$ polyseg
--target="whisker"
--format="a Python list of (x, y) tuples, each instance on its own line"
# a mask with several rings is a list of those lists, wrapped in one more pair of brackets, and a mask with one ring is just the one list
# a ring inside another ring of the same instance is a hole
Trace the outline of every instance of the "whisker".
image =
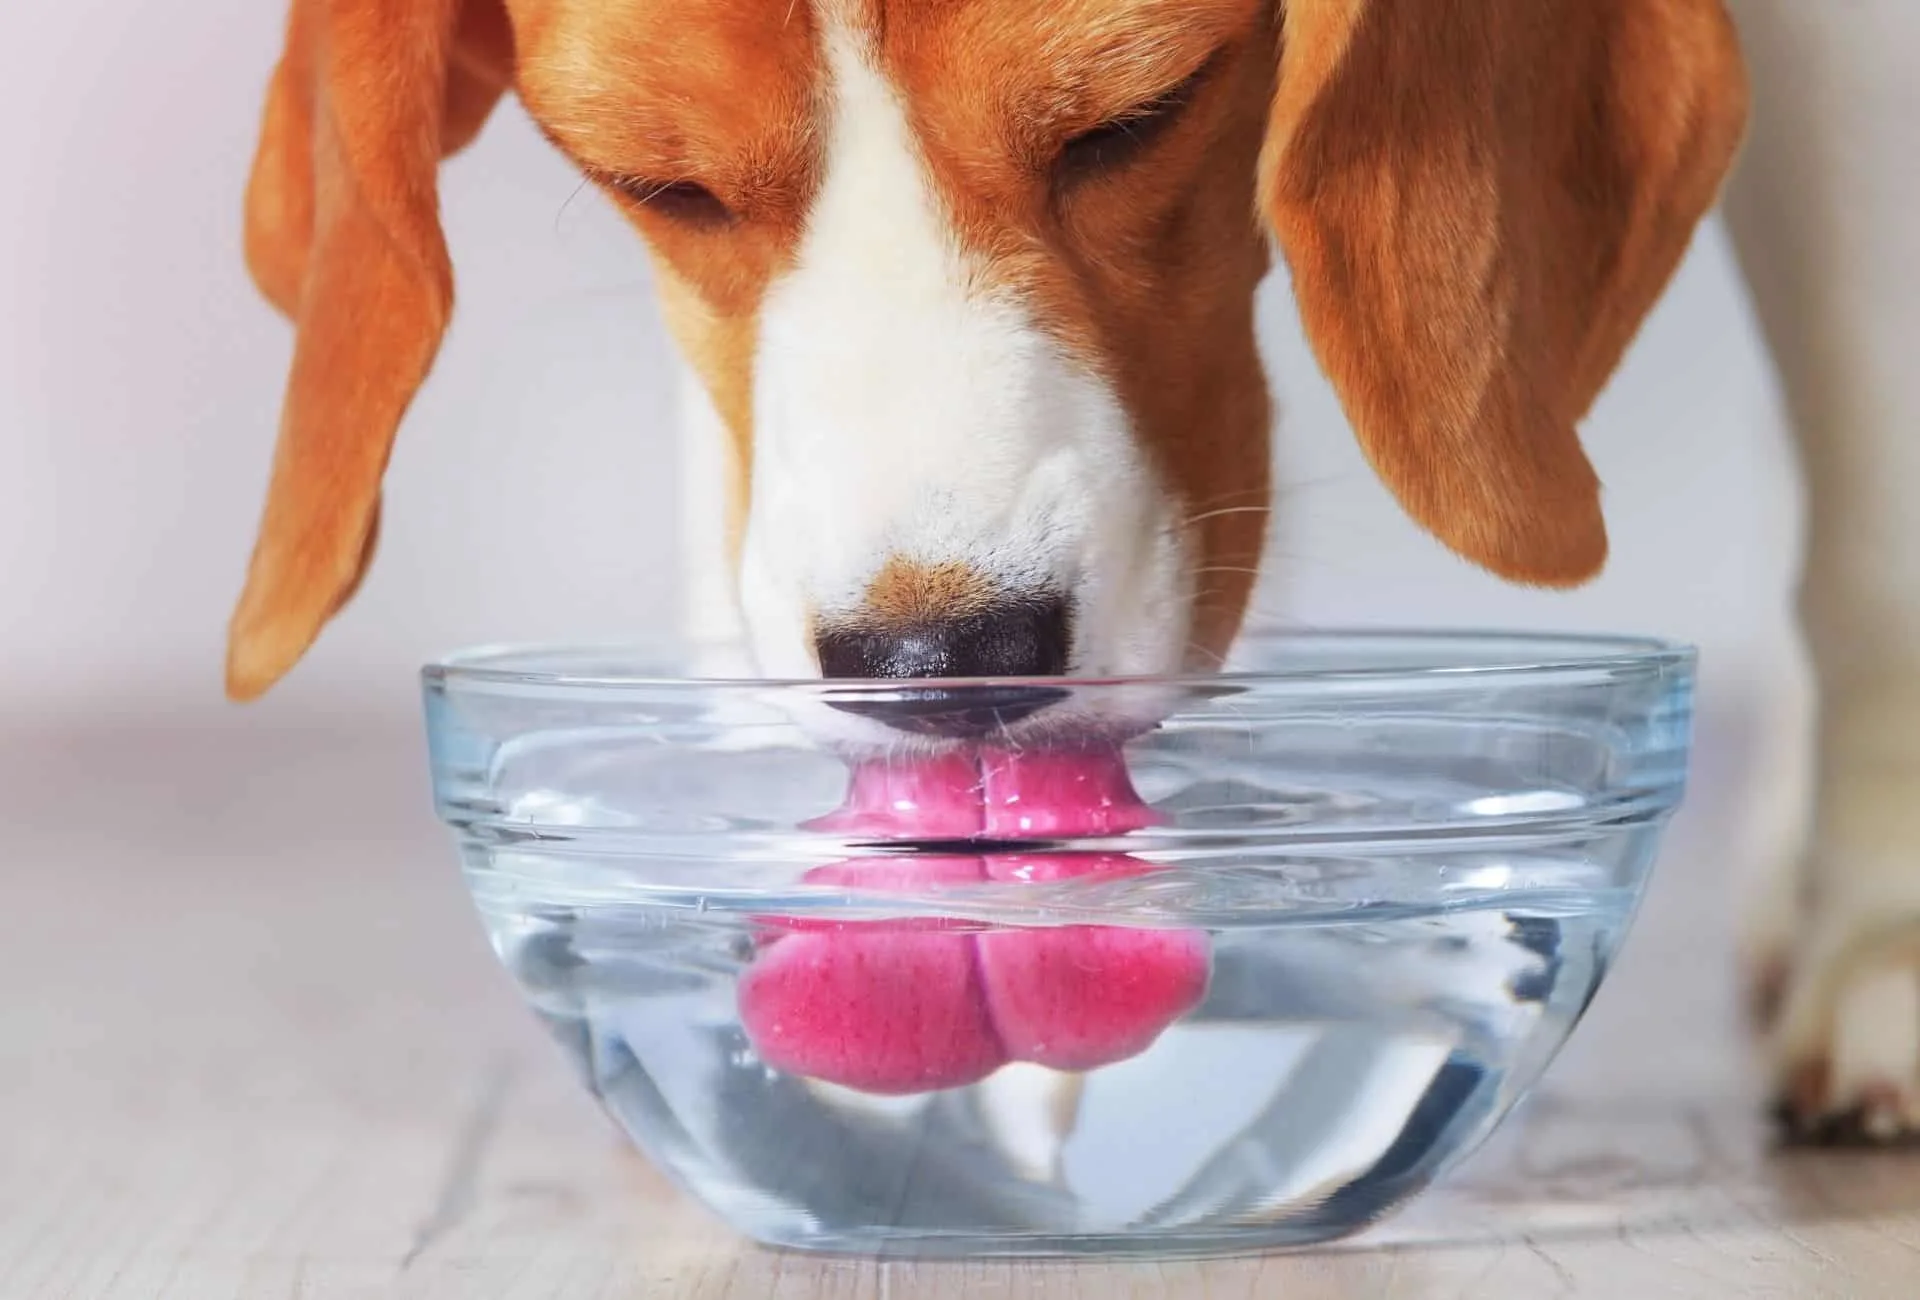
[(1233, 574), (1257, 577), (1262, 576), (1263, 570), (1258, 567), (1223, 565), (1211, 565), (1197, 568), (1192, 571), (1195, 577), (1219, 574)]
[(1214, 661), (1210, 666), (1216, 670), (1224, 666), (1227, 661), (1227, 655), (1200, 644), (1197, 640), (1190, 640), (1185, 648), (1185, 653), (1189, 655), (1197, 655)]
[(553, 228), (555, 234), (561, 233), (562, 224), (567, 214), (582, 192), (590, 187), (591, 181), (583, 177), (566, 198), (555, 213)]
[(1190, 503), (1190, 510), (1197, 513), (1235, 502), (1248, 502), (1257, 504), (1267, 502), (1271, 496), (1269, 490), (1261, 487), (1250, 487), (1230, 490), (1199, 501)]
[(1352, 474), (1334, 473), (1308, 479), (1294, 479), (1272, 482), (1266, 485), (1232, 489), (1189, 503), (1190, 510), (1197, 513), (1233, 503), (1247, 503), (1258, 506), (1269, 505), (1297, 493), (1338, 485), (1351, 480)]
[(1214, 519), (1231, 516), (1249, 514), (1265, 514), (1270, 513), (1269, 507), (1262, 505), (1227, 507), (1207, 511), (1198, 515), (1190, 516), (1182, 522), (1181, 527), (1189, 528)]

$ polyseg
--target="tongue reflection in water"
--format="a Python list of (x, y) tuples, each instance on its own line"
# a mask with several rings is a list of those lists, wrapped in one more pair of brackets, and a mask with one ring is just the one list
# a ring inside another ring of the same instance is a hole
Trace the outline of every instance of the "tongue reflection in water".
[[(874, 1094), (915, 1094), (973, 1084), (1014, 1060), (1069, 1071), (1088, 1071), (1137, 1055), (1202, 998), (1209, 978), (1209, 942), (1203, 931), (1087, 926), (981, 930), (919, 917), (878, 923), (772, 920), (768, 940), (739, 984), (742, 1023), (765, 1064), (778, 1069)], [(1059, 753), (1001, 753), (873, 763), (854, 770), (845, 807), (814, 824), (832, 834), (903, 840), (1005, 840), (1116, 836), (1152, 824), (1154, 815), (1135, 793), (1117, 749)], [(1057, 853), (969, 855), (958, 853), (851, 860), (809, 871), (807, 883), (881, 892), (915, 892), (947, 886), (1141, 875), (1152, 865), (1117, 854)]]

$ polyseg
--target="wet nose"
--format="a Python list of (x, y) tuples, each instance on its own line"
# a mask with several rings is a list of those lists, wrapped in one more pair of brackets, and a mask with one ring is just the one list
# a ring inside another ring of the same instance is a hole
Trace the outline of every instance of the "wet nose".
[[(1071, 631), (1070, 609), (1063, 598), (1048, 595), (999, 599), (984, 608), (902, 622), (879, 622), (856, 616), (822, 623), (815, 644), (823, 676), (832, 679), (902, 680), (936, 678), (1033, 678), (1062, 676), (1067, 670)], [(983, 735), (1035, 713), (1066, 696), (1064, 689), (1021, 685), (895, 691), (884, 699), (848, 700), (835, 706), (909, 732), (959, 738)]]
[(1054, 596), (999, 600), (983, 609), (900, 622), (870, 621), (857, 614), (845, 619), (823, 621), (816, 643), (823, 676), (838, 679), (888, 679), (1061, 676), (1066, 671), (1070, 628), (1066, 602)]

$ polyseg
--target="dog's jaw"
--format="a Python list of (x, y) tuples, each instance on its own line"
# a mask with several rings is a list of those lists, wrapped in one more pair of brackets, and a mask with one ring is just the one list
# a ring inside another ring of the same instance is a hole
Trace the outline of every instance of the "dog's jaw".
[(819, 616), (858, 608), (866, 588), (891, 563), (963, 567), (994, 588), (1059, 592), (1075, 611), (1069, 668), (1080, 675), (1152, 674), (1178, 668), (1189, 637), (1192, 562), (1180, 529), (1179, 506), (1146, 461), (1124, 404), (1093, 366), (1072, 355), (1031, 310), (964, 253), (929, 179), (900, 97), (868, 57), (858, 35), (830, 24), (824, 37), (832, 100), (822, 178), (793, 268), (770, 285), (760, 318), (754, 385), (754, 465), (738, 587), (746, 628), (763, 672), (782, 677), (817, 673), (813, 636)]

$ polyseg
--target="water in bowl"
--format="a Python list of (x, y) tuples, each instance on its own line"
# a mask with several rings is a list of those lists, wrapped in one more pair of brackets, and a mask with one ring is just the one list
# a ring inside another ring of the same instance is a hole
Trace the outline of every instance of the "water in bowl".
[[(608, 862), (557, 847), (469, 849), (468, 866), (495, 948), (592, 1089), (659, 1166), (738, 1228), (764, 1243), (865, 1253), (941, 1254), (1219, 1251), (1306, 1244), (1361, 1230), (1475, 1146), (1519, 1091), (1534, 1080), (1587, 1004), (1629, 919), (1651, 827), (1625, 827), (1573, 847), (1397, 845), (1395, 855), (1256, 857), (1113, 879), (1054, 881), (1047, 896), (876, 899), (740, 897), (668, 882), (596, 900), (592, 888), (529, 888), (529, 882), (592, 879)], [(741, 985), (769, 953), (768, 910), (779, 912), (778, 934), (893, 928), (947, 942), (1024, 942), (1099, 915), (1101, 927), (1197, 935), (1208, 966), (1203, 995), (1134, 1054), (1082, 1071), (1011, 1061), (973, 1083), (881, 1094), (774, 1068), (743, 1024)]]
[[(1074, 716), (1135, 716), (1141, 690), (1161, 724), (1125, 743), (1125, 780), (1153, 818), (982, 818), (977, 835), (877, 815), (886, 803), (805, 726), (822, 686), (652, 682), (594, 666), (563, 682), (450, 670), (428, 680), (438, 811), (457, 833), (472, 894), (502, 960), (592, 1088), (654, 1162), (736, 1228), (764, 1243), (867, 1254), (1210, 1253), (1315, 1243), (1365, 1228), (1469, 1153), (1547, 1065), (1604, 978), (1684, 785), (1691, 712), (1691, 659), (1652, 648), (1385, 636), (1286, 641), (1312, 661), (1394, 670), (1160, 684), (1074, 684)], [(1048, 809), (1094, 806), (1069, 763), (1029, 790)], [(1578, 662), (1526, 668), (1561, 651)]]

